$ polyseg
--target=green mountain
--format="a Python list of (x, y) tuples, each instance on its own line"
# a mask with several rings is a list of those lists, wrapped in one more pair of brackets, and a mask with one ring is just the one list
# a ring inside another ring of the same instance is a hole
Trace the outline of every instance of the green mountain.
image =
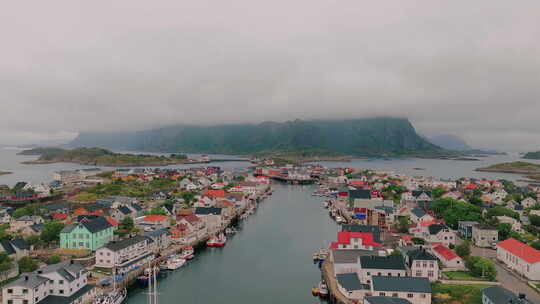
[(99, 147), (138, 151), (182, 152), (195, 153), (247, 154), (264, 153), (302, 153), (356, 155), (368, 156), (417, 154), (421, 155), (442, 153), (442, 149), (419, 136), (407, 118), (376, 118), (345, 120), (317, 120), (309, 121), (295, 120), (282, 123), (268, 122), (257, 124), (238, 124), (207, 126), (179, 125), (137, 132), (103, 133), (82, 133), (69, 144), (75, 147)]
[(540, 159), (540, 151), (535, 151), (537, 152), (530, 152), (526, 153), (523, 157), (525, 159)]

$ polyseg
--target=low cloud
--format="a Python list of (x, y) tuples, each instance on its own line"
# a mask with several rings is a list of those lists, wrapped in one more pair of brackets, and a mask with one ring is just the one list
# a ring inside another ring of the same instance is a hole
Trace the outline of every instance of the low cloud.
[(46, 139), (70, 138), (80, 131), (141, 129), (177, 123), (206, 124), (318, 118), (352, 118), (384, 115), (408, 117), (422, 134), (453, 134), (463, 137), (473, 146), (515, 150), (539, 149), (540, 80), (540, 2), (525, 0), (515, 3), (497, 0), (461, 1), (410, 1), (383, 3), (364, 1), (297, 0), (259, 1), (248, 0), (218, 1), (200, 0), (147, 2), (142, 0), (96, 1), (60, 0), (53, 2), (26, 3), (18, 1), (7, 4), (0, 14), (0, 35), (3, 39), (0, 61), (1, 114), (0, 127), (0, 143), (20, 143)]

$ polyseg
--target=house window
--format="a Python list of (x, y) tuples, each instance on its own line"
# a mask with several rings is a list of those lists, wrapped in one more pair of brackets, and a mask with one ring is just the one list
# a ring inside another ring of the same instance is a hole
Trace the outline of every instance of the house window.
[(22, 289), (22, 293), (24, 294), (28, 294), (28, 289)]
[(64, 281), (63, 280), (59, 280), (59, 283), (60, 285), (64, 283)]
[(398, 297), (398, 293), (392, 293), (392, 297)]
[(370, 276), (371, 275), (370, 272), (367, 272), (367, 275)]
[(52, 293), (54, 292), (53, 289), (50, 289), (49, 292), (50, 294), (54, 294)]
[(8, 299), (7, 304), (13, 304), (13, 300), (9, 300)]
[(23, 300), (23, 304), (28, 304), (28, 300)]
[(410, 293), (408, 295), (407, 293), (407, 298), (413, 298), (414, 296), (414, 294)]
[(426, 294), (421, 294), (420, 297), (422, 298), (426, 298)]
[(9, 289), (7, 290), (8, 294), (12, 294), (13, 293), (13, 289)]
[(422, 271), (416, 271), (416, 275), (417, 277), (421, 277), (422, 275)]
[(387, 295), (383, 292), (381, 292), (380, 291), (379, 296), (385, 296)]
[(59, 294), (64, 294), (64, 290), (60, 289), (59, 292)]
[(428, 271), (428, 277), (433, 277), (434, 276), (434, 272), (432, 271)]
[(391, 274), (389, 271), (388, 276), (392, 276), (392, 272)]

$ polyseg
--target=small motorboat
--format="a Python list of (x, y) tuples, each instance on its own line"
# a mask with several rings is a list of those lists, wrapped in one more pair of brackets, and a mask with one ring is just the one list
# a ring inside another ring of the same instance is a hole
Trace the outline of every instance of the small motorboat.
[(345, 222), (346, 221), (342, 218), (344, 217), (339, 216), (336, 216), (336, 222), (341, 223)]
[(168, 259), (165, 265), (166, 265), (166, 269), (171, 270), (175, 270), (185, 265), (186, 261), (186, 260), (181, 258), (175, 257), (176, 258), (172, 258)]
[(182, 259), (188, 260), (194, 258), (194, 248), (191, 246), (187, 246), (189, 247), (184, 248), (180, 254), (179, 257)]
[(207, 242), (207, 246), (210, 247), (224, 247), (227, 239), (226, 238), (224, 234), (220, 234), (219, 236), (214, 236), (210, 238)]
[[(144, 270), (143, 274), (138, 277), (137, 280), (138, 284), (144, 287), (148, 286), (149, 282), (151, 278), (152, 269), (148, 268)], [(159, 272), (159, 268), (158, 268), (154, 270), (156, 273), (157, 275)]]
[(327, 285), (323, 282), (322, 281), (319, 285), (318, 289), (319, 291), (319, 296), (322, 298), (326, 298), (328, 295), (328, 290)]
[(314, 262), (319, 261), (319, 253), (317, 252), (313, 254), (313, 258)]
[(228, 234), (233, 234), (237, 232), (237, 230), (236, 229), (232, 227), (228, 227), (227, 229), (226, 227), (225, 233)]
[(120, 304), (124, 301), (127, 296), (127, 290), (125, 289), (116, 289), (118, 290), (114, 290), (109, 293), (96, 297), (95, 302), (97, 304)]
[(312, 290), (312, 295), (314, 296), (318, 296), (319, 294), (319, 289), (317, 287), (313, 287)]

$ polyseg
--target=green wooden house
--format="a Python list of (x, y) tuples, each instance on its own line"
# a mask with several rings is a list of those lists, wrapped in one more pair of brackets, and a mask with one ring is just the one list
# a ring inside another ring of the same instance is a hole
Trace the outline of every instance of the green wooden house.
[(113, 239), (114, 226), (109, 223), (104, 217), (100, 217), (93, 219), (85, 219), (77, 224), (65, 226), (60, 235), (60, 247), (68, 249), (80, 249), (94, 251), (103, 246)]

